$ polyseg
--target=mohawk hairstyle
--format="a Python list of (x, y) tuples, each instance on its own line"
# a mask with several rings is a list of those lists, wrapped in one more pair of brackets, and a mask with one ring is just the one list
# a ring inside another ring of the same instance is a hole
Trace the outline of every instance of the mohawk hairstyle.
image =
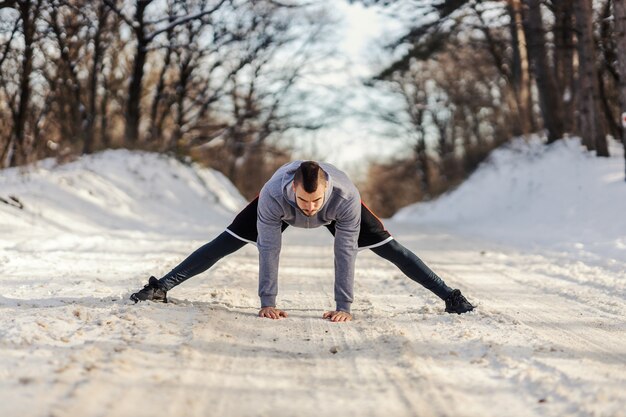
[(294, 185), (301, 185), (307, 193), (312, 193), (316, 191), (319, 184), (326, 184), (326, 177), (325, 173), (318, 163), (314, 161), (304, 161), (295, 172), (294, 181)]

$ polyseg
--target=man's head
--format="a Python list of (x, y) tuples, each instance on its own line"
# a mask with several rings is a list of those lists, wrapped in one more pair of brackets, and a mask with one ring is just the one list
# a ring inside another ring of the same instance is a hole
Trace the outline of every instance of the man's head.
[(311, 161), (304, 161), (296, 171), (294, 176), (293, 187), (296, 197), (296, 202), (298, 206), (304, 214), (310, 217), (317, 213), (324, 203), (324, 197), (327, 184), (326, 175), (318, 163)]

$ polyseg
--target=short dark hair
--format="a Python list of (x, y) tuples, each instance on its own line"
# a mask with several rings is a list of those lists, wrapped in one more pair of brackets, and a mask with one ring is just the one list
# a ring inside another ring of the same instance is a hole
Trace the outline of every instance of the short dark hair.
[(312, 193), (316, 191), (318, 187), (318, 184), (326, 184), (326, 174), (317, 162), (313, 161), (303, 161), (295, 172), (294, 181), (294, 185), (301, 185), (307, 193)]

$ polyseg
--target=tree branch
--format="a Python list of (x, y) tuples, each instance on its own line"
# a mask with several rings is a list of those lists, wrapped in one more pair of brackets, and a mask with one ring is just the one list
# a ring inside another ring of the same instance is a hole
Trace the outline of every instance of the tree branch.
[(15, 5), (16, 1), (14, 0), (8, 0), (6, 1), (1, 1), (0, 4), (0, 9), (7, 8), (15, 8)]
[(126, 16), (120, 9), (119, 10), (113, 1), (109, 0), (103, 0), (106, 5), (123, 20), (127, 24), (132, 28), (134, 27), (133, 25), (133, 21)]
[(300, 8), (309, 6), (315, 4), (313, 3), (293, 4), (287, 4), (277, 0), (268, 0), (268, 3), (272, 5), (284, 8)]
[(213, 8), (209, 10), (202, 11), (194, 14), (179, 18), (175, 20), (166, 26), (160, 29), (153, 32), (146, 37), (147, 42), (151, 42), (154, 38), (160, 34), (168, 31), (179, 25), (198, 19), (206, 15), (212, 14), (220, 8), (228, 0), (220, 0), (217, 5)]

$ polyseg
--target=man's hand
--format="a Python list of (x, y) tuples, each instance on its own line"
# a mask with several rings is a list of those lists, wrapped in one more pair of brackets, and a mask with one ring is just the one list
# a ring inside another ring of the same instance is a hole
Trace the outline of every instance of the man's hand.
[(284, 311), (277, 309), (274, 307), (263, 307), (259, 312), (258, 316), (260, 317), (264, 317), (274, 319), (279, 319), (282, 317), (288, 317), (288, 314)]
[(352, 316), (350, 313), (342, 311), (328, 311), (323, 314), (323, 319), (328, 319), (333, 322), (343, 322), (350, 321), (352, 320)]

